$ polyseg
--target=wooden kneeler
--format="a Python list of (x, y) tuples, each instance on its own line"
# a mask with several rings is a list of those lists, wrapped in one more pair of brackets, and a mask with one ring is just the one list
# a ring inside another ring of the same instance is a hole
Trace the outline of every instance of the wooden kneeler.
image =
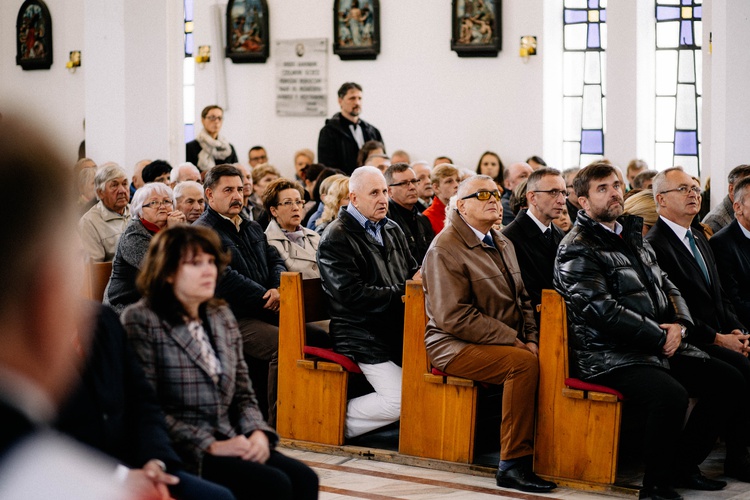
[(540, 377), (534, 463), (535, 472), (563, 484), (580, 487), (582, 483), (597, 485), (611, 485), (615, 482), (619, 441), (622, 403), (615, 391), (602, 387), (597, 390), (587, 390), (587, 384), (568, 377), (567, 318), (564, 299), (554, 290), (544, 290), (542, 296), (539, 355)]
[(321, 285), (320, 279), (302, 280), (300, 273), (285, 272), (281, 274), (278, 367), (277, 431), (280, 437), (338, 446), (343, 445), (347, 402), (348, 372), (341, 364), (305, 355), (305, 323), (328, 319), (325, 297)]
[(476, 420), (477, 386), (472, 380), (456, 377), (433, 374), (426, 351), (424, 339), (426, 322), (424, 295), (421, 281), (409, 280), (406, 285), (403, 362), (402, 397), (399, 443), (399, 453), (419, 457), (466, 463), (473, 462), (474, 438)]

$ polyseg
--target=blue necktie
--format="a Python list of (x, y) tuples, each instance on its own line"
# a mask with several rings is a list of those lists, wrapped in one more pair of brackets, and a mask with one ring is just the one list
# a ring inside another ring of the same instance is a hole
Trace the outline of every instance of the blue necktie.
[(494, 242), (492, 238), (489, 234), (486, 234), (482, 240), (485, 244), (494, 248), (495, 246)]
[(706, 283), (711, 284), (708, 272), (703, 258), (696, 245), (694, 237), (691, 230), (687, 230), (686, 236), (688, 239), (691, 250), (703, 274)]

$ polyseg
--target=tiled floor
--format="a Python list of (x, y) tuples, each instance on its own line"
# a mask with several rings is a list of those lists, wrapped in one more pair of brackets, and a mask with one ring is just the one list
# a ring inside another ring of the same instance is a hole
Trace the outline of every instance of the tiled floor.
[[(560, 487), (549, 495), (530, 494), (496, 487), (494, 478), (450, 472), (406, 465), (285, 448), (283, 453), (304, 461), (316, 471), (320, 478), (320, 500), (360, 499), (383, 500), (423, 500), (436, 499), (443, 500), (520, 499), (532, 500), (545, 499), (587, 500), (598, 498), (613, 498), (607, 495), (588, 493)], [(685, 490), (680, 490), (686, 499), (714, 499), (719, 500), (750, 499), (750, 484), (730, 480), (728, 486), (722, 491), (709, 493)], [(721, 450), (717, 450), (703, 465), (702, 469), (709, 477), (721, 477)]]

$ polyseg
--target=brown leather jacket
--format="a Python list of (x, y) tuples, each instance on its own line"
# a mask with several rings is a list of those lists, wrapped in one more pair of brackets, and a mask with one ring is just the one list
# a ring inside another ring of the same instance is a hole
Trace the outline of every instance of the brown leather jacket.
[(426, 349), (433, 366), (443, 370), (467, 344), (512, 345), (517, 337), (524, 342), (538, 342), (539, 335), (529, 298), (524, 287), (514, 248), (511, 242), (500, 233), (492, 230), (496, 248), (492, 248), (481, 241), (457, 212), (453, 210), (448, 217), (450, 223), (433, 241), (423, 262), (422, 275), (428, 321), (425, 336)]

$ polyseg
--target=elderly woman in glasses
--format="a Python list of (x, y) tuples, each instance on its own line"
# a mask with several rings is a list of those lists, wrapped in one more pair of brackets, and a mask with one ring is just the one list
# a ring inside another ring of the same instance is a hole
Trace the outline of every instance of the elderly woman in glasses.
[(237, 163), (238, 159), (235, 149), (220, 133), (223, 123), (223, 109), (217, 105), (208, 105), (201, 111), (201, 119), (203, 127), (194, 140), (186, 144), (186, 161), (196, 165), (201, 172), (205, 172), (215, 165)]
[(319, 274), (316, 259), (316, 254), (320, 238), (319, 233), (301, 226), (302, 212), (304, 206), (303, 189), (296, 183), (284, 178), (279, 178), (269, 183), (263, 194), (263, 204), (266, 211), (272, 217), (265, 231), (269, 244), (275, 248), (284, 260), (288, 270), (302, 273), (303, 279), (318, 278)]
[(103, 302), (119, 313), (128, 305), (138, 301), (140, 296), (135, 283), (136, 277), (153, 236), (163, 228), (185, 223), (186, 217), (182, 212), (174, 210), (173, 191), (164, 183), (147, 183), (135, 192), (131, 205), (132, 219), (120, 237), (113, 261), (112, 273), (105, 291)]

